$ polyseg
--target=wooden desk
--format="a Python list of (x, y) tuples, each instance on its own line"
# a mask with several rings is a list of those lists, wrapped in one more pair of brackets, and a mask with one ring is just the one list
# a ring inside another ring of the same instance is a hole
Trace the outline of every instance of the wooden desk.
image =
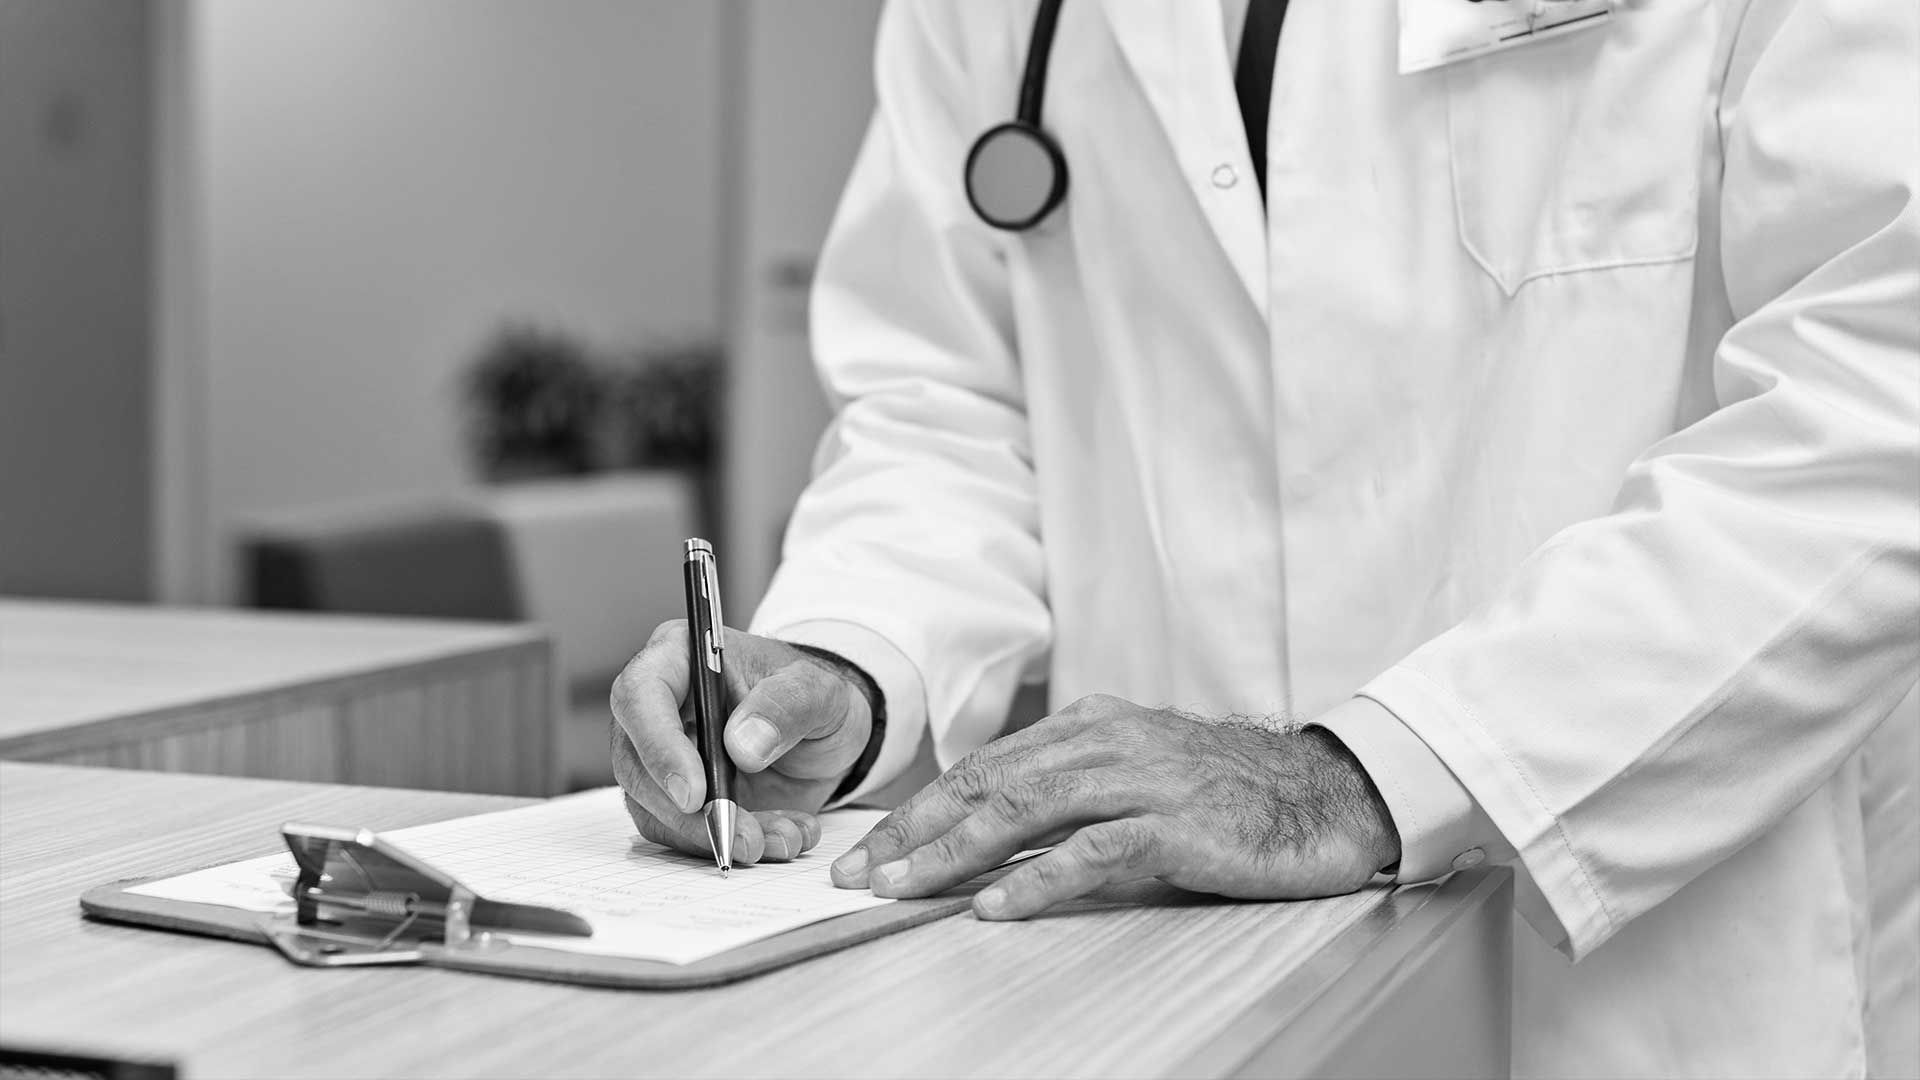
[(236, 610), (141, 607), (84, 603), (0, 601), (0, 759), (518, 794), (554, 792), (557, 701), (550, 643), (540, 629), (518, 625)]
[(276, 825), (289, 818), (397, 827), (517, 804), (496, 798), (0, 763), (0, 1044), (173, 1061), (189, 1076), (637, 1075), (812, 1076), (1143, 1076), (1308, 1075), (1505, 1076), (1507, 1068), (1510, 879), (1506, 871), (1460, 873), (1441, 886), (1385, 892), (1360, 920), (1328, 933), (1276, 932), (1272, 906), (1206, 902), (1078, 910), (1017, 924), (990, 924), (959, 915), (727, 987), (674, 993), (597, 990), (428, 969), (299, 969), (262, 947), (82, 921), (76, 899), (85, 887), (120, 877), (162, 874), (274, 851)]

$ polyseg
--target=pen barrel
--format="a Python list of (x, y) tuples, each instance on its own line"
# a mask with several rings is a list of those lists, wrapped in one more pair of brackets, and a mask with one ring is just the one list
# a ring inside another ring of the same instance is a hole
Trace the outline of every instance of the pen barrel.
[(721, 645), (724, 628), (716, 618), (717, 606), (707, 594), (709, 579), (701, 560), (690, 559), (683, 563), (689, 628), (690, 694), (694, 717), (692, 734), (702, 760), (708, 800), (731, 797), (732, 772), (724, 746), (724, 728), (727, 717), (722, 670), (717, 670), (721, 651), (710, 647)]
[[(708, 799), (732, 799), (732, 771), (723, 742), (726, 715), (721, 675), (704, 671), (696, 674), (693, 685), (697, 700), (705, 700), (707, 721), (696, 723), (698, 743), (704, 771)], [(697, 704), (696, 709), (704, 707)]]

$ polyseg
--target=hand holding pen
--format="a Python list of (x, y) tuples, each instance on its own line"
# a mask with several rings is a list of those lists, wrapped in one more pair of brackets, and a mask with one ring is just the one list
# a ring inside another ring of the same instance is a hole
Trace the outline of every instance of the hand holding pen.
[[(709, 831), (706, 807), (730, 794), (734, 810), (730, 829), (715, 823), (731, 847), (729, 866), (793, 859), (819, 841), (819, 827), (815, 816), (867, 750), (873, 710), (855, 671), (830, 655), (723, 627), (718, 602), (710, 606), (719, 676), (703, 689), (695, 663), (696, 639), (689, 621), (664, 622), (616, 680), (612, 691), (614, 772), (627, 797), (628, 810), (644, 838), (691, 854), (728, 855)], [(706, 755), (688, 733), (703, 694), (710, 695), (711, 716), (723, 719)], [(690, 559), (685, 574), (692, 599), (697, 599)], [(705, 628), (697, 640), (704, 668)]]

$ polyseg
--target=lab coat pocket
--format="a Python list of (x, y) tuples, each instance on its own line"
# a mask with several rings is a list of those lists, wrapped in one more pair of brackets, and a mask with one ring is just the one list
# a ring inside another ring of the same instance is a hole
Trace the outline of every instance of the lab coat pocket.
[(1689, 259), (1695, 253), (1703, 139), (1714, 137), (1709, 87), (1713, 36), (1706, 13), (1707, 0), (1662, 0), (1658, 3), (1626, 4), (1609, 26), (1533, 43), (1447, 68), (1450, 154), (1459, 240), (1508, 296), (1542, 276)]

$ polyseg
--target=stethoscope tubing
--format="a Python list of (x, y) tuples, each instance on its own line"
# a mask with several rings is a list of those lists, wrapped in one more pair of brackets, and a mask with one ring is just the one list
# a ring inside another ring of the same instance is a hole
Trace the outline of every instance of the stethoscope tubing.
[(1019, 96), (1016, 117), (1035, 129), (1041, 128), (1041, 119), (1050, 57), (1062, 0), (1040, 0), (1031, 34)]

